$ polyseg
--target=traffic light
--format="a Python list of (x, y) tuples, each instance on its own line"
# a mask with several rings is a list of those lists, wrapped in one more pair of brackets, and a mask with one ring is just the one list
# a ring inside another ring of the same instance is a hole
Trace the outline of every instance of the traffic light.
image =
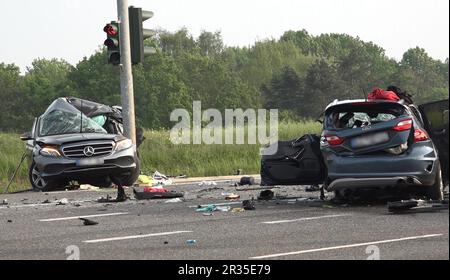
[(119, 31), (119, 25), (117, 22), (113, 21), (112, 22), (106, 25), (103, 30), (107, 35), (107, 39), (104, 41), (104, 45), (107, 46), (108, 54), (108, 64), (119, 65), (120, 63), (120, 52)]
[(157, 33), (153, 30), (145, 29), (143, 27), (143, 22), (149, 18), (153, 17), (153, 12), (149, 11), (145, 11), (140, 8), (130, 6), (129, 9), (130, 36), (131, 53), (132, 59), (132, 64), (136, 64), (143, 63), (144, 57), (146, 55), (152, 54), (156, 52), (155, 48), (146, 46), (144, 46), (144, 41), (145, 39), (155, 35)]

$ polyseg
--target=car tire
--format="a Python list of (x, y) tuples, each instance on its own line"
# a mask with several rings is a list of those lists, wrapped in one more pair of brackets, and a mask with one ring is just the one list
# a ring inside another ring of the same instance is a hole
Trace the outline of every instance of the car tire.
[(436, 176), (434, 184), (431, 186), (426, 186), (425, 195), (426, 198), (432, 200), (442, 200), (443, 198), (443, 192), (444, 186), (442, 176), (442, 172), (439, 162), (437, 165)]
[(61, 188), (64, 188), (67, 184), (68, 183), (62, 180), (47, 180), (42, 177), (41, 176), (40, 172), (37, 168), (37, 164), (33, 161), (30, 166), (29, 171), (29, 180), (31, 184), (33, 189), (36, 191), (49, 191)]

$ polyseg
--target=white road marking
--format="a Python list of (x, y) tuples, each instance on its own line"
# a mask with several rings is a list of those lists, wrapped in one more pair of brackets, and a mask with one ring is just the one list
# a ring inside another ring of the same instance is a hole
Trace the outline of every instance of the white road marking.
[(262, 222), (262, 224), (273, 224), (286, 223), (303, 221), (314, 220), (326, 218), (334, 218), (339, 217), (352, 216), (349, 214), (337, 214), (335, 215), (328, 215), (311, 217), (307, 217), (295, 219), (287, 220), (282, 220), (272, 221)]
[(329, 247), (314, 249), (298, 251), (293, 252), (281, 253), (267, 255), (252, 257), (249, 259), (261, 259), (274, 258), (283, 256), (296, 255), (310, 253), (325, 251), (335, 250), (342, 249), (357, 247), (373, 245), (378, 244), (390, 243), (403, 241), (419, 239), (436, 237), (444, 235), (442, 234), (427, 234), (429, 235), (416, 236), (385, 240), (377, 241), (362, 243), (343, 245), (339, 246)]
[(95, 243), (113, 241), (123, 240), (132, 239), (143, 238), (157, 236), (170, 235), (182, 233), (190, 233), (193, 231), (174, 231), (172, 232), (168, 232), (156, 233), (141, 235), (134, 235), (130, 236), (116, 237), (101, 239), (90, 240), (82, 241), (85, 243)]
[(111, 213), (101, 214), (89, 215), (75, 216), (58, 218), (44, 219), (39, 220), (39, 221), (44, 222), (57, 221), (70, 220), (82, 218), (88, 218), (99, 217), (112, 216), (130, 214), (127, 212), (120, 212), (116, 213)]

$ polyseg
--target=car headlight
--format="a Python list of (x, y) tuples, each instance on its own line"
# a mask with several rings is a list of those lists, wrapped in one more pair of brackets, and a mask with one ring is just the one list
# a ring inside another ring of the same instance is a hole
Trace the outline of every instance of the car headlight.
[(130, 148), (133, 144), (131, 140), (129, 139), (124, 139), (124, 140), (117, 141), (115, 147), (115, 151), (119, 151)]
[(57, 148), (53, 147), (44, 147), (40, 150), (40, 154), (44, 156), (55, 157), (60, 157), (61, 155), (61, 154)]

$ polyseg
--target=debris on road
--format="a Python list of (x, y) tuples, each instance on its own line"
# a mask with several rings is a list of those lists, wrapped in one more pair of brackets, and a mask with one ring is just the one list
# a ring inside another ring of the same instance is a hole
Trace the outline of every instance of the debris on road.
[(198, 184), (200, 186), (215, 186), (218, 184), (214, 181), (203, 181)]
[(8, 223), (12, 223), (12, 220), (7, 220)]
[(173, 183), (172, 179), (168, 178), (169, 177), (157, 171), (156, 170), (152, 177), (153, 179), (153, 185), (159, 185), (168, 186), (173, 184)]
[(83, 221), (83, 223), (85, 226), (98, 225), (98, 222), (96, 222), (86, 218), (80, 218), (82, 217), (78, 218), (82, 221)]
[(227, 212), (232, 208), (229, 206), (216, 206), (216, 211)]
[(203, 207), (199, 205), (196, 210), (196, 212), (204, 212), (202, 213), (209, 212), (219, 211), (223, 212), (227, 212), (232, 208), (229, 206), (218, 206), (213, 204), (209, 204), (211, 205), (203, 206)]
[(8, 200), (7, 199), (3, 199), (2, 204), (3, 205), (8, 205)]
[(58, 201), (57, 201), (56, 205), (67, 205), (69, 202), (67, 198), (63, 198), (61, 199)]
[(146, 175), (139, 175), (138, 178), (137, 183), (139, 184), (143, 184), (148, 186), (152, 186), (153, 180), (150, 176)]
[(83, 184), (79, 186), (80, 191), (81, 190), (94, 191), (98, 191), (101, 189), (98, 187), (87, 184)]
[(267, 186), (269, 187), (262, 186), (258, 186), (260, 187), (256, 187), (250, 188), (246, 187), (240, 188), (236, 188), (236, 191), (243, 191), (260, 190), (265, 190), (278, 189), (281, 187), (275, 186)]
[(119, 185), (117, 188), (118, 190), (117, 197), (116, 199), (112, 199), (109, 194), (108, 194), (106, 198), (104, 198), (102, 197), (97, 200), (97, 202), (102, 203), (110, 203), (123, 202), (130, 198), (127, 196), (123, 187)]
[(255, 210), (255, 204), (253, 200), (253, 199), (251, 200), (244, 200), (242, 203), (243, 209), (246, 210)]
[(198, 242), (196, 240), (190, 239), (191, 240), (187, 240), (186, 243), (189, 245), (194, 245)]
[(448, 200), (446, 201), (429, 201), (412, 199), (410, 200), (406, 200), (390, 202), (387, 203), (388, 212), (396, 214), (407, 213), (413, 213), (432, 212), (444, 210), (448, 210), (449, 208)]
[(213, 216), (213, 213), (211, 212), (205, 212), (204, 211), (203, 216)]
[(305, 189), (306, 192), (313, 192), (318, 191), (320, 190), (320, 186), (318, 185), (308, 185), (310, 186), (306, 186)]
[(240, 195), (234, 194), (235, 193), (230, 193), (226, 195), (225, 199), (228, 200), (235, 200), (240, 198)]
[(179, 198), (174, 198), (172, 199), (168, 199), (170, 200), (165, 201), (165, 203), (177, 203), (182, 202), (184, 201)]
[(263, 190), (265, 191), (261, 191), (259, 197), (258, 195), (258, 200), (270, 200), (274, 198), (274, 192), (271, 190)]
[(199, 206), (196, 210), (196, 212), (211, 212), (216, 211), (217, 207), (216, 205), (210, 204), (212, 205), (208, 205), (204, 207)]
[[(133, 191), (135, 198), (139, 200), (152, 199), (166, 199), (179, 198), (185, 196), (183, 195), (185, 194), (172, 191), (157, 191), (157, 189), (153, 191), (145, 191), (145, 190), (141, 192), (140, 191), (136, 191), (136, 189), (133, 189)], [(150, 189), (154, 189), (156, 188), (152, 188)]]
[(238, 207), (236, 208), (234, 208), (230, 211), (233, 213), (238, 213), (245, 212), (245, 209)]
[(246, 176), (241, 178), (239, 183), (241, 186), (248, 185), (255, 185), (255, 178), (253, 177)]

